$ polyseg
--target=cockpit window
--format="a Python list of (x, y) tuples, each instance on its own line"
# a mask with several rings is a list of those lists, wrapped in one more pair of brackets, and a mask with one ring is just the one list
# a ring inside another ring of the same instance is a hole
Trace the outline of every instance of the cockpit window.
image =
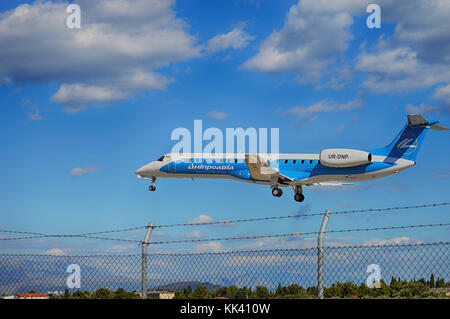
[(161, 157), (156, 160), (158, 161), (163, 161), (164, 157), (165, 156), (161, 156)]

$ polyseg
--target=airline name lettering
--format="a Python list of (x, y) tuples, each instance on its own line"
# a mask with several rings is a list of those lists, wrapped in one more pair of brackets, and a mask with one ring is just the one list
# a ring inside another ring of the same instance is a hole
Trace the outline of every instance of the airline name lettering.
[(198, 165), (190, 164), (192, 165), (188, 166), (188, 169), (193, 170), (234, 170), (234, 167), (231, 165), (204, 165), (202, 164)]

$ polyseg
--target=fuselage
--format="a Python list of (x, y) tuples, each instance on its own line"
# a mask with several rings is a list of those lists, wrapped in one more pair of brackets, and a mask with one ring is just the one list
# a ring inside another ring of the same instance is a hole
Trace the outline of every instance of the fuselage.
[(141, 178), (150, 179), (152, 183), (148, 190), (155, 191), (155, 179), (161, 177), (194, 178), (212, 178), (231, 179), (251, 183), (271, 185), (272, 190), (272, 196), (281, 197), (283, 193), (279, 186), (292, 186), (294, 190), (294, 199), (299, 202), (304, 201), (303, 186), (318, 185), (327, 185), (332, 186), (348, 184), (352, 182), (372, 180), (396, 174), (416, 164), (415, 160), (426, 132), (430, 129), (442, 131), (450, 129), (436, 124), (440, 121), (428, 121), (421, 114), (408, 115), (407, 123), (390, 144), (384, 147), (368, 150), (330, 148), (323, 150), (319, 153), (305, 154), (208, 154), (201, 153), (195, 154), (167, 154), (137, 170), (136, 175)]
[[(319, 154), (258, 154), (269, 166), (290, 176), (295, 176), (295, 182), (287, 178), (277, 180), (280, 186), (299, 185), (305, 185), (322, 182), (345, 181), (363, 181), (376, 179), (394, 174), (414, 165), (415, 161), (399, 158), (390, 158), (386, 156), (374, 155), (370, 163), (351, 167), (338, 168), (325, 166), (320, 163)], [(146, 165), (137, 170), (136, 174), (141, 178), (173, 177), (182, 178), (213, 178), (232, 179), (251, 183), (266, 184), (270, 185), (274, 182), (269, 178), (253, 178), (244, 154), (191, 154), (187, 157), (180, 154), (166, 154), (157, 160)]]

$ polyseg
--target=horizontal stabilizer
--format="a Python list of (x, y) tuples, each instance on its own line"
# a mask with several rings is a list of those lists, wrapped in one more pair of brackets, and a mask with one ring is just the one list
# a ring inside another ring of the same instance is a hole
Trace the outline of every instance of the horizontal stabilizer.
[(440, 125), (434, 124), (430, 126), (430, 129), (439, 130), (450, 130), (450, 128), (445, 127)]

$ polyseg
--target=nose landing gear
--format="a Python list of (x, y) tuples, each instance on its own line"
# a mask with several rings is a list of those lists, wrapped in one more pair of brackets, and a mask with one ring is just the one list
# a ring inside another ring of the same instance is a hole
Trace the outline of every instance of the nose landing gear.
[(153, 191), (152, 192), (156, 191), (155, 180), (156, 182), (156, 177), (152, 177), (152, 183), (149, 187), (149, 191)]

